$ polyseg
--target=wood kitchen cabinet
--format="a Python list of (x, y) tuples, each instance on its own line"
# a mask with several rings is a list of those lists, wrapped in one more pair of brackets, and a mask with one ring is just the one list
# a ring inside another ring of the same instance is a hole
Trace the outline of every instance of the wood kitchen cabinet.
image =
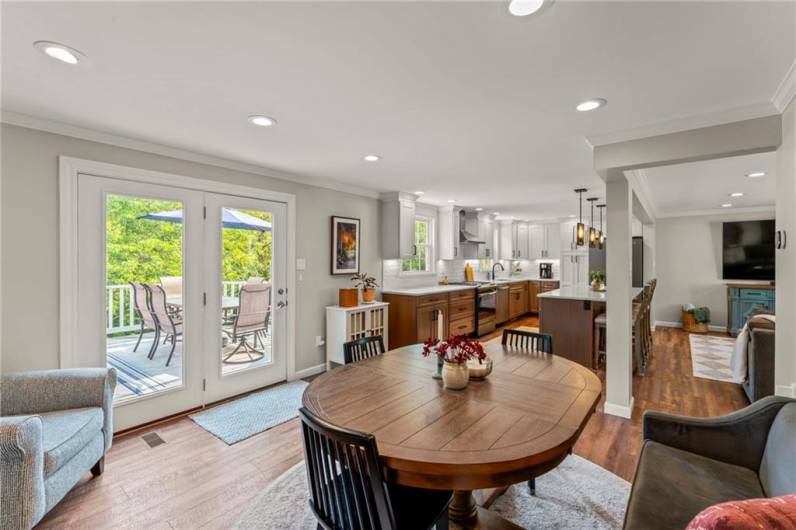
[(516, 318), (528, 312), (528, 293), (527, 282), (521, 282), (519, 283), (512, 283), (509, 292), (509, 315), (510, 319)]
[(421, 307), (417, 308), (417, 331), (415, 343), (424, 342), (428, 339), (433, 338), (444, 340), (448, 335), (448, 303), (444, 302)]
[(538, 296), (540, 287), (539, 282), (533, 280), (528, 282), (528, 309), (530, 313), (539, 313), (539, 301)]
[(451, 334), (469, 334), (475, 331), (475, 306), (476, 289), (470, 288), (451, 291), (443, 291), (420, 295), (393, 293), (382, 293), (382, 300), (390, 304), (389, 320), (390, 332), (388, 349), (393, 349), (426, 341), (429, 338), (445, 339)]

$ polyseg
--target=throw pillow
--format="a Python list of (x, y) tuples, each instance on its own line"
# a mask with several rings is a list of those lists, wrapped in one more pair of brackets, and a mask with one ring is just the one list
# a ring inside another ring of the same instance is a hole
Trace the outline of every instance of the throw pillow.
[(796, 493), (779, 497), (754, 499), (726, 502), (712, 506), (702, 511), (690, 523), (685, 530), (757, 530), (761, 529), (774, 530), (793, 530), (796, 526)]

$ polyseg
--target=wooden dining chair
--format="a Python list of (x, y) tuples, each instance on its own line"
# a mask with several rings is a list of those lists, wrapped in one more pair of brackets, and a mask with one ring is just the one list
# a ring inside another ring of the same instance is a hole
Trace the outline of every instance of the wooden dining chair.
[(546, 353), (553, 353), (552, 335), (514, 329), (504, 329), (502, 339), (502, 345), (535, 352)]
[(345, 364), (356, 362), (383, 354), (385, 349), (381, 334), (357, 339), (344, 343), (343, 347), (344, 353), (344, 360)]
[(341, 428), (323, 420), (302, 407), (298, 410), (301, 417), (304, 448), (311, 508), (318, 521), (318, 528), (326, 530), (448, 529), (448, 507), (452, 499), (452, 492), (444, 490), (427, 490), (388, 483), (384, 479), (375, 437), (371, 434)]

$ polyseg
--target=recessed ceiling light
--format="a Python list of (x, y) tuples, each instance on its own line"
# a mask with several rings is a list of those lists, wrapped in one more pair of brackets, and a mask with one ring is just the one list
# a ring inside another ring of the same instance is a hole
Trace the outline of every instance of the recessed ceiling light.
[(262, 115), (252, 115), (248, 117), (248, 121), (253, 124), (258, 126), (265, 127), (269, 127), (274, 125), (277, 123), (276, 120), (270, 117)]
[(740, 197), (744, 196), (744, 193), (742, 192), (734, 192), (729, 194), (730, 197)]
[(725, 203), (720, 206), (723, 208), (729, 208), (733, 206), (731, 203)]
[(413, 193), (416, 195), (424, 195), (424, 191), (417, 191)]
[(762, 177), (766, 175), (766, 173), (761, 171), (757, 171), (759, 172), (752, 172), (745, 175), (749, 178), (757, 178)]
[(530, 15), (539, 11), (546, 3), (549, 4), (553, 2), (542, 0), (511, 0), (509, 7), (509, 11), (512, 15), (520, 17)]
[(582, 102), (575, 107), (579, 111), (584, 112), (594, 110), (604, 106), (607, 104), (607, 100), (600, 98), (595, 98)]
[(48, 41), (34, 41), (34, 46), (43, 53), (50, 57), (71, 65), (77, 64), (84, 55), (80, 52), (70, 47), (59, 43)]
[(364, 160), (370, 162), (375, 162), (381, 160), (381, 157), (377, 155), (373, 154), (369, 154), (364, 156)]
[(446, 201), (449, 203), (453, 203), (457, 202), (453, 199), (450, 199)]
[(483, 211), (483, 208), (479, 207), (475, 208), (475, 211)]

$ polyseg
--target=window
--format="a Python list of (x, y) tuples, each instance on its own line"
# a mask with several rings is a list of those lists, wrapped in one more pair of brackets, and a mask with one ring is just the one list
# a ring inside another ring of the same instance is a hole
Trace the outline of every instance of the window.
[(415, 254), (413, 258), (409, 259), (404, 259), (402, 263), (402, 272), (432, 272), (433, 254), (433, 223), (430, 218), (420, 217), (416, 217), (414, 226), (415, 226), (414, 248)]

